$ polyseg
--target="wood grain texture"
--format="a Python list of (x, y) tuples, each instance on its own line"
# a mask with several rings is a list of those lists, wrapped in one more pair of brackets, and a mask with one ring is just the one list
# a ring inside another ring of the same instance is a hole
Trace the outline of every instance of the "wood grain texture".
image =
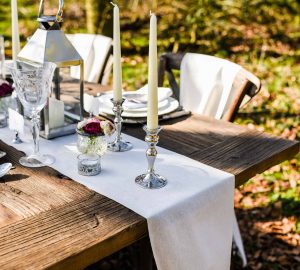
[[(198, 115), (193, 115), (183, 120), (179, 119), (166, 123), (161, 123), (163, 128), (160, 134), (160, 138), (159, 145), (163, 147), (201, 162), (216, 168), (230, 173), (235, 175), (235, 183), (236, 187), (242, 185), (252, 177), (285, 160), (293, 158), (299, 151), (299, 142), (288, 140), (233, 124), (228, 122), (216, 120)], [(125, 130), (125, 133), (141, 138), (144, 138), (144, 133), (138, 127)]]
[(147, 230), (145, 220), (126, 208), (107, 198), (93, 192), (81, 198), (65, 205), (15, 223), (9, 227), (5, 226), (0, 229), (1, 240), (0, 247), (0, 269), (42, 269), (46, 268), (55, 269), (81, 269), (123, 247), (135, 241), (143, 236)]
[[(16, 168), (7, 175), (0, 179), (0, 269), (81, 269), (111, 254), (136, 241), (147, 234), (147, 225), (145, 219), (121, 205), (71, 180), (60, 177), (60, 174), (51, 168), (33, 169), (23, 167), (18, 164), (18, 159), (23, 154), (0, 141), (0, 148), (9, 154), (0, 161), (7, 162), (12, 162)], [(236, 186), (242, 184), (257, 173), (261, 172), (272, 166), (292, 157), (299, 151), (299, 143), (272, 136), (223, 121), (219, 121), (195, 115), (163, 123), (163, 129), (160, 135), (159, 145), (214, 167), (231, 173), (236, 176)], [(145, 135), (140, 126), (134, 127), (126, 126), (124, 132), (143, 139)]]
[(17, 162), (22, 153), (1, 142), (0, 148), (9, 154), (0, 161), (6, 162), (10, 160), (16, 168), (0, 180), (0, 269), (81, 269), (103, 258), (136, 241), (147, 234), (147, 225), (145, 219), (121, 205), (105, 197), (90, 190), (76, 182), (59, 177), (59, 173), (50, 168), (36, 169), (31, 169), (20, 166)]

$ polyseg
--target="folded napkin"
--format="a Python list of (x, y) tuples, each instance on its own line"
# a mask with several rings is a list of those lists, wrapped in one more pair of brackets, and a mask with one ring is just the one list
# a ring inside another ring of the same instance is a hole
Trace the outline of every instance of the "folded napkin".
[[(170, 88), (158, 87), (158, 102), (160, 102), (168, 98), (173, 94), (171, 89)], [(146, 85), (139, 89), (134, 93), (136, 93), (140, 95), (141, 96), (137, 98), (140, 102), (145, 103), (147, 103), (148, 99), (148, 84), (146, 84)]]
[(222, 117), (224, 110), (230, 94), (233, 82), (237, 74), (242, 68), (238, 65), (226, 60), (211, 56), (191, 53), (187, 53), (184, 57), (181, 64), (180, 85), (180, 104), (187, 110), (219, 119)]
[[(133, 92), (124, 92), (123, 95), (124, 99), (125, 97), (125, 101), (123, 104), (123, 108), (125, 111), (128, 110), (142, 109), (143, 107), (146, 111), (147, 106), (148, 94), (148, 84), (146, 84), (146, 85), (139, 89)], [(158, 101), (159, 103), (166, 100), (167, 99), (173, 94), (171, 89), (170, 88), (158, 87)], [(112, 107), (112, 104), (110, 100), (113, 96), (112, 92), (107, 94), (99, 96), (100, 105), (101, 104), (105, 106)]]

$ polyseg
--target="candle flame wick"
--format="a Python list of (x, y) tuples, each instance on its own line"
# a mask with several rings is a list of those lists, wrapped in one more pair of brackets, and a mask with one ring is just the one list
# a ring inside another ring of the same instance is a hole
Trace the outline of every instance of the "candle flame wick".
[(153, 14), (151, 10), (150, 11), (150, 16)]
[(113, 5), (115, 8), (117, 5), (111, 1), (111, 3), (110, 1), (111, 5)]

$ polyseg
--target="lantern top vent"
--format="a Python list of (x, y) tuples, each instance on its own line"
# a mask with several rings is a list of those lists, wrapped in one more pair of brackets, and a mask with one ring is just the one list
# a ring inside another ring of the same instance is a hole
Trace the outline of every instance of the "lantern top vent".
[(62, 15), (64, 2), (63, 0), (59, 0), (59, 5), (57, 13), (55, 16), (44, 16), (44, 0), (40, 0), (38, 19), (39, 27), (22, 50), (20, 52), (18, 55), (18, 59), (35, 63), (39, 63), (50, 62), (56, 63), (58, 67), (64, 67), (80, 65), (83, 63), (82, 57), (80, 55), (68, 39), (60, 28), (63, 21)]

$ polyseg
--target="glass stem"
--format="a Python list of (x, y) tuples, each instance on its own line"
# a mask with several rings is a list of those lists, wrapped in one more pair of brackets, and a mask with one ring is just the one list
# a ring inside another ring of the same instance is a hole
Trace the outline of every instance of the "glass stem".
[(32, 133), (34, 145), (34, 154), (38, 154), (39, 152), (39, 137), (40, 121), (40, 117), (39, 113), (33, 113), (32, 116), (32, 120), (31, 118), (32, 124)]

